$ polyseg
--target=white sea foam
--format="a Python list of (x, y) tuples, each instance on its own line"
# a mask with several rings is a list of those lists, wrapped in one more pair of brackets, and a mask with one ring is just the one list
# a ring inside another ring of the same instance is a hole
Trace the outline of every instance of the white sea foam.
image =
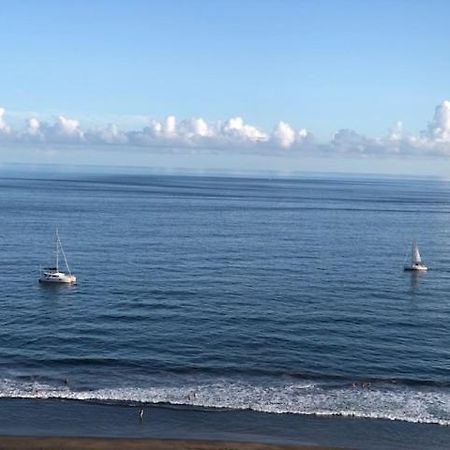
[(353, 386), (329, 387), (312, 383), (300, 383), (260, 385), (224, 380), (208, 383), (177, 386), (122, 387), (92, 390), (73, 390), (66, 386), (55, 386), (34, 382), (24, 383), (5, 378), (0, 384), (0, 398), (50, 398), (79, 400), (84, 401), (166, 403), (174, 405), (188, 405), (202, 407), (235, 409), (239, 410), (248, 409), (261, 412), (277, 413), (353, 416), (354, 417), (387, 419), (421, 423), (433, 423), (450, 426), (450, 390), (437, 388), (413, 388), (406, 386)]

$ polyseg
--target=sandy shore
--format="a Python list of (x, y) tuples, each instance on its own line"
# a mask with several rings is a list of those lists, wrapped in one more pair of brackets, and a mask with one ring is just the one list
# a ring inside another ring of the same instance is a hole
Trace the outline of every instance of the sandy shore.
[(0, 450), (28, 449), (33, 450), (103, 450), (107, 449), (140, 450), (144, 449), (155, 450), (181, 449), (192, 450), (233, 450), (329, 449), (333, 448), (379, 450), (435, 450), (450, 449), (450, 428), (431, 424), (419, 424), (397, 421), (299, 415), (268, 414), (251, 411), (240, 411), (195, 409), (150, 405), (146, 407), (144, 421), (139, 420), (137, 407), (71, 401), (24, 399), (0, 399)]
[(0, 450), (170, 450), (174, 449), (189, 450), (340, 450), (336, 447), (300, 446), (276, 445), (253, 443), (218, 441), (174, 440), (136, 439), (92, 438), (22, 437), (0, 437)]

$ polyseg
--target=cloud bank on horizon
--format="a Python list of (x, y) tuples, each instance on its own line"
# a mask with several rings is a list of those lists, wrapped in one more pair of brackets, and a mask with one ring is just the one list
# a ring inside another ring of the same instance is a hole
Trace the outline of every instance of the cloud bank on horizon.
[(18, 129), (12, 128), (5, 119), (6, 110), (0, 107), (0, 149), (6, 145), (34, 145), (42, 148), (69, 145), (102, 147), (106, 149), (112, 146), (127, 146), (148, 149), (170, 149), (227, 150), (260, 152), (300, 152), (311, 155), (330, 155), (389, 156), (413, 155), (422, 156), (450, 156), (450, 101), (445, 100), (435, 108), (434, 116), (423, 132), (418, 136), (405, 133), (401, 122), (396, 123), (387, 136), (376, 138), (365, 136), (351, 129), (342, 129), (336, 132), (329, 142), (318, 142), (310, 130), (294, 128), (289, 124), (280, 120), (270, 133), (247, 123), (240, 117), (234, 117), (224, 121), (208, 122), (202, 118), (192, 118), (179, 121), (172, 114), (163, 121), (149, 120), (148, 125), (138, 130), (122, 130), (117, 125), (111, 124), (103, 127), (83, 128), (78, 120), (59, 115), (52, 124), (34, 117), (27, 118), (26, 128)]

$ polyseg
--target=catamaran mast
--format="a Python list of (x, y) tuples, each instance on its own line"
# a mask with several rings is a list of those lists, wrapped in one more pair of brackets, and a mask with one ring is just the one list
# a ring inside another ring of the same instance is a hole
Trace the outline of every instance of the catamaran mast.
[(62, 244), (59, 238), (59, 234), (57, 232), (57, 239), (59, 247), (63, 256), (66, 267), (69, 274), (70, 276), (71, 274), (71, 273), (67, 260)]
[(58, 227), (56, 230), (56, 264), (56, 271), (59, 272), (59, 258), (58, 241), (59, 243)]

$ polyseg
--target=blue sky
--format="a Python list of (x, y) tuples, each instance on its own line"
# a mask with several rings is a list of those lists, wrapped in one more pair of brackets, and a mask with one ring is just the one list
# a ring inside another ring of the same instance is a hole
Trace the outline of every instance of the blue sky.
[[(418, 138), (434, 119), (445, 122), (447, 117), (435, 117), (435, 108), (450, 97), (450, 33), (448, 25), (450, 3), (443, 1), (249, 1), (90, 1), (68, 2), (24, 1), (3, 3), (0, 15), (0, 106), (5, 109), (3, 119), (11, 133), (26, 127), (25, 120), (35, 117), (39, 122), (40, 138), (38, 147), (50, 150), (45, 157), (52, 158), (64, 144), (61, 134), (67, 131), (64, 124), (57, 130), (58, 117), (75, 120), (84, 133), (77, 136), (86, 145), (105, 143), (86, 139), (86, 129), (114, 124), (125, 132), (140, 130), (153, 120), (164, 124), (167, 116), (176, 116), (176, 138), (164, 136), (163, 148), (183, 147), (185, 141), (179, 135), (180, 121), (198, 117), (210, 124), (207, 132), (202, 132), (201, 157), (196, 157), (198, 165), (214, 156), (205, 156), (206, 147), (230, 147), (229, 142), (233, 138), (233, 153), (238, 150), (240, 140), (249, 138), (253, 143), (264, 141), (263, 151), (252, 153), (262, 168), (270, 147), (275, 147), (274, 127), (281, 121), (296, 131), (291, 143), (308, 141), (309, 158), (314, 148), (327, 146), (340, 129), (354, 130), (370, 149), (371, 159), (376, 152), (372, 140), (387, 136), (398, 121), (402, 121), (402, 132)], [(23, 161), (29, 157), (30, 143), (21, 146), (23, 139), (16, 136), (0, 142), (0, 161), (13, 161), (9, 149), (20, 147), (17, 159)], [(226, 120), (237, 117), (264, 134), (258, 134), (251, 129), (226, 127)], [(425, 145), (429, 160), (431, 143), (413, 144), (410, 152), (402, 141), (400, 153), (409, 155)], [(160, 131), (157, 125), (151, 131), (153, 141), (146, 153), (162, 153), (155, 137)], [(446, 159), (445, 132), (439, 135), (439, 149), (430, 152)], [(301, 168), (302, 153), (297, 151), (291, 158)], [(341, 140), (337, 159), (341, 160), (347, 140)], [(189, 138), (189, 150), (197, 148), (199, 139)], [(137, 144), (127, 136), (114, 144)], [(360, 166), (351, 162), (347, 157), (349, 171)], [(122, 157), (115, 146), (113, 151), (119, 163)], [(314, 140), (303, 139), (305, 129)], [(89, 157), (82, 155), (79, 163), (89, 162)], [(388, 144), (376, 141), (376, 148)], [(110, 150), (98, 148), (98, 155)], [(105, 156), (99, 156), (94, 162), (101, 162)]]

